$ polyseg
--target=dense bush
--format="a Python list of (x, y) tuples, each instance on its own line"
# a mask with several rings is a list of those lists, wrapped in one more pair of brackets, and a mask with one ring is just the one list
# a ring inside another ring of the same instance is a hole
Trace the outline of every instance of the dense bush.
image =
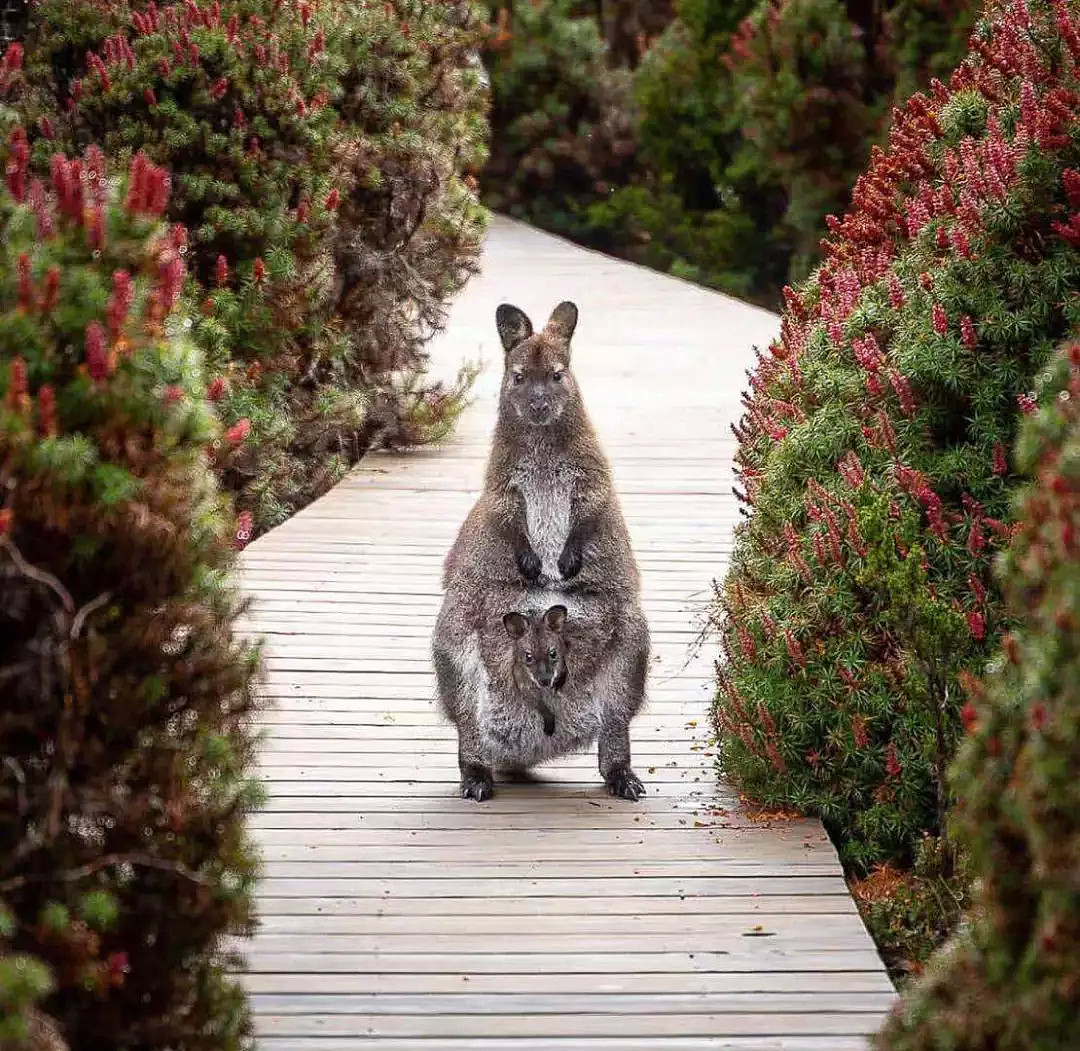
[(260, 527), (274, 524), (327, 488), (374, 442), (411, 443), (443, 435), (460, 403), (461, 389), (443, 390), (423, 382), (424, 342), (442, 323), (446, 301), (471, 275), (479, 245), (483, 217), (463, 177), (482, 157), (483, 97), (472, 55), (480, 37), (467, 0), (433, 6), (409, 0), (385, 4), (285, 5), (266, 0), (150, 6), (119, 0), (44, 0), (36, 6), (28, 40), (29, 67), (11, 91), (22, 116), (38, 130), (37, 157), (97, 140), (121, 157), (139, 149), (172, 171), (176, 187), (169, 215), (191, 229), (190, 259), (202, 306), (195, 333), (219, 382), (212, 388), (232, 438), (218, 449), (218, 471)]
[(640, 115), (638, 165), (645, 175), (638, 185), (618, 189), (610, 202), (593, 210), (593, 225), (631, 233), (616, 246), (634, 258), (772, 305), (785, 281), (803, 279), (816, 261), (826, 214), (845, 209), (855, 175), (863, 168), (894, 101), (927, 84), (931, 75), (952, 68), (962, 56), (974, 5), (968, 0), (899, 0), (883, 5), (850, 4), (835, 0), (794, 0), (717, 4), (709, 0), (683, 0), (675, 20), (642, 63), (635, 77), (635, 95)]
[(1007, 461), (1020, 407), (1030, 407), (1051, 350), (1080, 314), (1080, 170), (1077, 61), (1080, 43), (1065, 5), (1021, 1), (993, 9), (977, 30), (974, 51), (945, 86), (912, 98), (855, 189), (853, 210), (833, 227), (821, 269), (800, 293), (789, 292), (781, 339), (758, 362), (739, 427), (737, 465), (750, 520), (742, 525), (719, 605), (725, 652), (716, 712), (725, 772), (762, 800), (820, 814), (838, 837), (845, 860), (862, 869), (891, 858), (906, 864), (924, 833), (939, 833), (949, 804), (944, 773), (962, 729), (960, 675), (983, 667), (1007, 620), (989, 571), (993, 555), (1006, 541), (1013, 478)]
[(883, 137), (891, 106), (955, 66), (963, 55), (976, 8), (975, 0), (893, 0), (881, 5), (838, 0), (683, 0), (677, 5), (557, 0), (541, 4), (491, 5), (496, 28), (488, 58), (492, 73), (496, 151), (485, 177), (485, 190), (492, 205), (635, 260), (775, 306), (785, 281), (803, 279), (815, 263), (826, 215), (846, 208), (854, 176), (865, 166), (872, 144)]
[(609, 64), (602, 31), (596, 18), (583, 16), (576, 0), (548, 0), (540, 5), (525, 1), (507, 9), (495, 5), (484, 59), (491, 76), (491, 154), (483, 176), (485, 199), (491, 208), (525, 219), (556, 232), (594, 241), (586, 216), (590, 204), (606, 199), (612, 188), (632, 179), (634, 144), (630, 73)]
[(973, 684), (964, 716), (972, 733), (960, 751), (954, 777), (957, 832), (973, 861), (980, 882), (969, 925), (895, 1011), (878, 1046), (891, 1051), (1066, 1051), (1076, 1046), (1080, 1006), (1080, 786), (1076, 774), (1080, 759), (1080, 346), (1072, 344), (1058, 360), (1048, 406), (1024, 428), (1017, 458), (1034, 479), (1018, 508), (1023, 527), (1004, 560), (1003, 582), (1019, 627), (1005, 642), (1005, 655), (986, 682)]
[(182, 236), (159, 221), (168, 201), (168, 176), (138, 155), (124, 186), (110, 187), (101, 150), (71, 162), (55, 157), (48, 186), (31, 177), (25, 136), (17, 129), (1, 152), (9, 187), (0, 196), (0, 689), (0, 1019), (0, 1040), (18, 1041), (30, 1027), (41, 1047), (54, 1047), (40, 1005), (78, 1051), (178, 1047), (218, 1051), (248, 1046), (249, 1019), (222, 940), (249, 929), (255, 861), (243, 825), (258, 788), (250, 779), (253, 652), (232, 639), (240, 607), (230, 585), (232, 515), (219, 496), (204, 455), (218, 431), (207, 404), (201, 360), (175, 307), (183, 285)]

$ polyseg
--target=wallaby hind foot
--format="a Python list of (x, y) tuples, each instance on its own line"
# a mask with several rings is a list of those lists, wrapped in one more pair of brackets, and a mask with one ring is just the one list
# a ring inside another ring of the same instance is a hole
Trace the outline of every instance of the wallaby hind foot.
[(477, 763), (460, 763), (461, 772), (460, 791), (463, 798), (472, 799), (478, 802), (484, 802), (494, 797), (494, 783), (492, 773), (487, 767)]
[(605, 784), (608, 792), (613, 796), (634, 802), (638, 801), (645, 792), (644, 786), (631, 767), (624, 765), (617, 765), (608, 771), (605, 777)]

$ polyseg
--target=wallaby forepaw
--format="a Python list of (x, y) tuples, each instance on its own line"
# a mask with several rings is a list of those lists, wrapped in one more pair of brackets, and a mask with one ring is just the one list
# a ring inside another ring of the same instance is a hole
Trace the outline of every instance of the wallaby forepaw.
[(536, 580), (540, 576), (542, 569), (542, 560), (534, 551), (529, 550), (522, 553), (518, 556), (518, 567), (523, 578), (527, 581), (531, 582)]
[(644, 785), (629, 766), (620, 766), (610, 771), (605, 779), (607, 790), (613, 796), (635, 802), (645, 793)]
[(557, 565), (561, 576), (564, 580), (568, 580), (580, 573), (583, 561), (581, 550), (575, 547), (567, 546), (559, 557)]
[(461, 796), (466, 799), (471, 799), (477, 802), (484, 802), (492, 798), (494, 794), (494, 785), (491, 776), (471, 774), (462, 777), (460, 788)]

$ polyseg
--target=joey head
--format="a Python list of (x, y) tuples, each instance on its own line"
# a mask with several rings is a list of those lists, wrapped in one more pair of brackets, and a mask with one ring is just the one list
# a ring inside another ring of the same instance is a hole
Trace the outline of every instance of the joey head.
[(563, 630), (568, 612), (564, 606), (555, 605), (542, 615), (527, 616), (517, 612), (506, 613), (502, 621), (513, 642), (513, 680), (522, 694), (534, 704), (542, 719), (545, 734), (550, 737), (555, 733), (555, 718), (547, 701), (564, 686), (568, 675), (567, 660), (568, 645)]

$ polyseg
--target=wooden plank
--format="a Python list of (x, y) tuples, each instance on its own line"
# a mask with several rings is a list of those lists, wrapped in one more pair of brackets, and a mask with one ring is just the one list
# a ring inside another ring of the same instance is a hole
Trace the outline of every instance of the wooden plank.
[(300, 1037), (316, 1035), (358, 1038), (385, 1037), (437, 1038), (455, 1037), (476, 1038), (550, 1036), (575, 1038), (623, 1036), (709, 1036), (721, 1027), (727, 1036), (771, 1037), (794, 1035), (848, 1036), (872, 1033), (877, 1019), (860, 1012), (783, 1014), (779, 1013), (665, 1014), (643, 1014), (481, 1015), (404, 1015), (368, 1014), (323, 1016), (260, 1014), (257, 1027), (258, 1035)]
[(495, 995), (472, 993), (406, 995), (264, 994), (255, 997), (254, 1004), (259, 1011), (278, 1016), (321, 1014), (332, 1015), (385, 1014), (483, 1016), (502, 1014), (550, 1015), (557, 1014), (697, 1014), (704, 1008), (718, 1013), (763, 1014), (800, 1012), (813, 1013), (851, 1012), (879, 1014), (890, 1007), (891, 994), (879, 992), (775, 992), (763, 989), (750, 992), (730, 992), (714, 1003), (709, 993), (646, 994), (604, 993), (518, 994)]
[[(526, 1039), (436, 1038), (423, 1040), (423, 1051), (658, 1051), (806, 1051), (868, 1051), (869, 1045), (864, 1037), (810, 1036), (778, 1037), (668, 1037), (659, 1044), (655, 1036), (639, 1040), (620, 1036), (616, 1038), (581, 1039), (549, 1038)], [(356, 1038), (317, 1037), (262, 1038), (259, 1043), (260, 1051), (355, 1051)], [(418, 1051), (416, 1038), (378, 1039), (379, 1051)]]
[[(892, 986), (881, 968), (868, 970), (828, 971), (771, 970), (679, 972), (642, 974), (617, 970), (589, 975), (556, 973), (501, 972), (493, 973), (383, 972), (364, 976), (364, 989), (371, 997), (407, 994), (438, 995), (466, 993), (495, 998), (510, 995), (566, 995), (586, 993), (594, 995), (651, 995), (670, 994), (709, 996), (714, 1004), (724, 1003), (731, 994), (799, 993), (824, 993), (837, 990), (842, 979), (842, 993), (892, 993)], [(357, 980), (348, 974), (293, 973), (286, 971), (251, 974), (245, 983), (255, 995), (324, 995), (335, 998), (357, 994)]]
[[(817, 952), (792, 950), (762, 949), (740, 953), (695, 952), (613, 953), (574, 952), (550, 953), (463, 952), (441, 953), (381, 953), (369, 951), (356, 953), (261, 953), (256, 939), (253, 947), (246, 951), (246, 970), (251, 973), (290, 973), (367, 975), (385, 973), (414, 974), (439, 973), (507, 973), (513, 971), (596, 975), (622, 970), (642, 974), (683, 974), (696, 971), (809, 971), (846, 973), (853, 970), (877, 970), (882, 967), (875, 951), (866, 949)], [(353, 988), (364, 985), (363, 981), (355, 982)]]
[(344, 918), (429, 918), (429, 930), (436, 931), (445, 926), (460, 929), (464, 915), (469, 917), (470, 930), (478, 920), (505, 924), (510, 916), (520, 923), (531, 919), (544, 923), (544, 928), (554, 932), (564, 923), (567, 929), (585, 932), (590, 924), (610, 929), (615, 925), (608, 917), (615, 916), (662, 922), (672, 916), (696, 923), (701, 917), (734, 915), (741, 917), (783, 915), (823, 916), (850, 915), (857, 911), (850, 895), (835, 892), (820, 894), (731, 894), (689, 897), (651, 895), (646, 903), (641, 897), (585, 896), (559, 898), (534, 895), (515, 898), (382, 897), (356, 898), (261, 898), (261, 916), (264, 922), (273, 917), (328, 917), (337, 922)]
[(265, 649), (262, 773), (268, 798), (250, 825), (265, 862), (257, 899), (263, 923), (245, 951), (261, 1051), (336, 1051), (369, 1042), (382, 1051), (666, 1051), (861, 1051), (893, 999), (891, 986), (847, 891), (835, 854), (817, 821), (756, 818), (715, 777), (716, 746), (708, 723), (717, 643), (706, 631), (713, 592), (730, 559), (738, 510), (731, 494), (734, 421), (750, 345), (773, 334), (776, 318), (724, 297), (586, 252), (500, 219), (485, 250), (485, 269), (454, 306), (449, 327), (433, 346), (433, 374), (449, 378), (477, 349), (498, 365), (493, 306), (518, 299), (538, 317), (573, 289), (583, 289), (574, 366), (613, 469), (639, 560), (654, 649), (647, 706), (632, 727), (634, 762), (649, 791), (637, 805), (609, 798), (599, 780), (595, 751), (543, 766), (530, 784), (500, 782), (496, 798), (482, 807), (458, 797), (455, 735), (435, 707), (429, 639), (441, 599), (441, 562), (482, 481), (499, 381), (497, 367), (483, 373), (454, 439), (442, 448), (367, 457), (344, 483), (244, 552), (242, 581), (255, 601), (241, 624)]

